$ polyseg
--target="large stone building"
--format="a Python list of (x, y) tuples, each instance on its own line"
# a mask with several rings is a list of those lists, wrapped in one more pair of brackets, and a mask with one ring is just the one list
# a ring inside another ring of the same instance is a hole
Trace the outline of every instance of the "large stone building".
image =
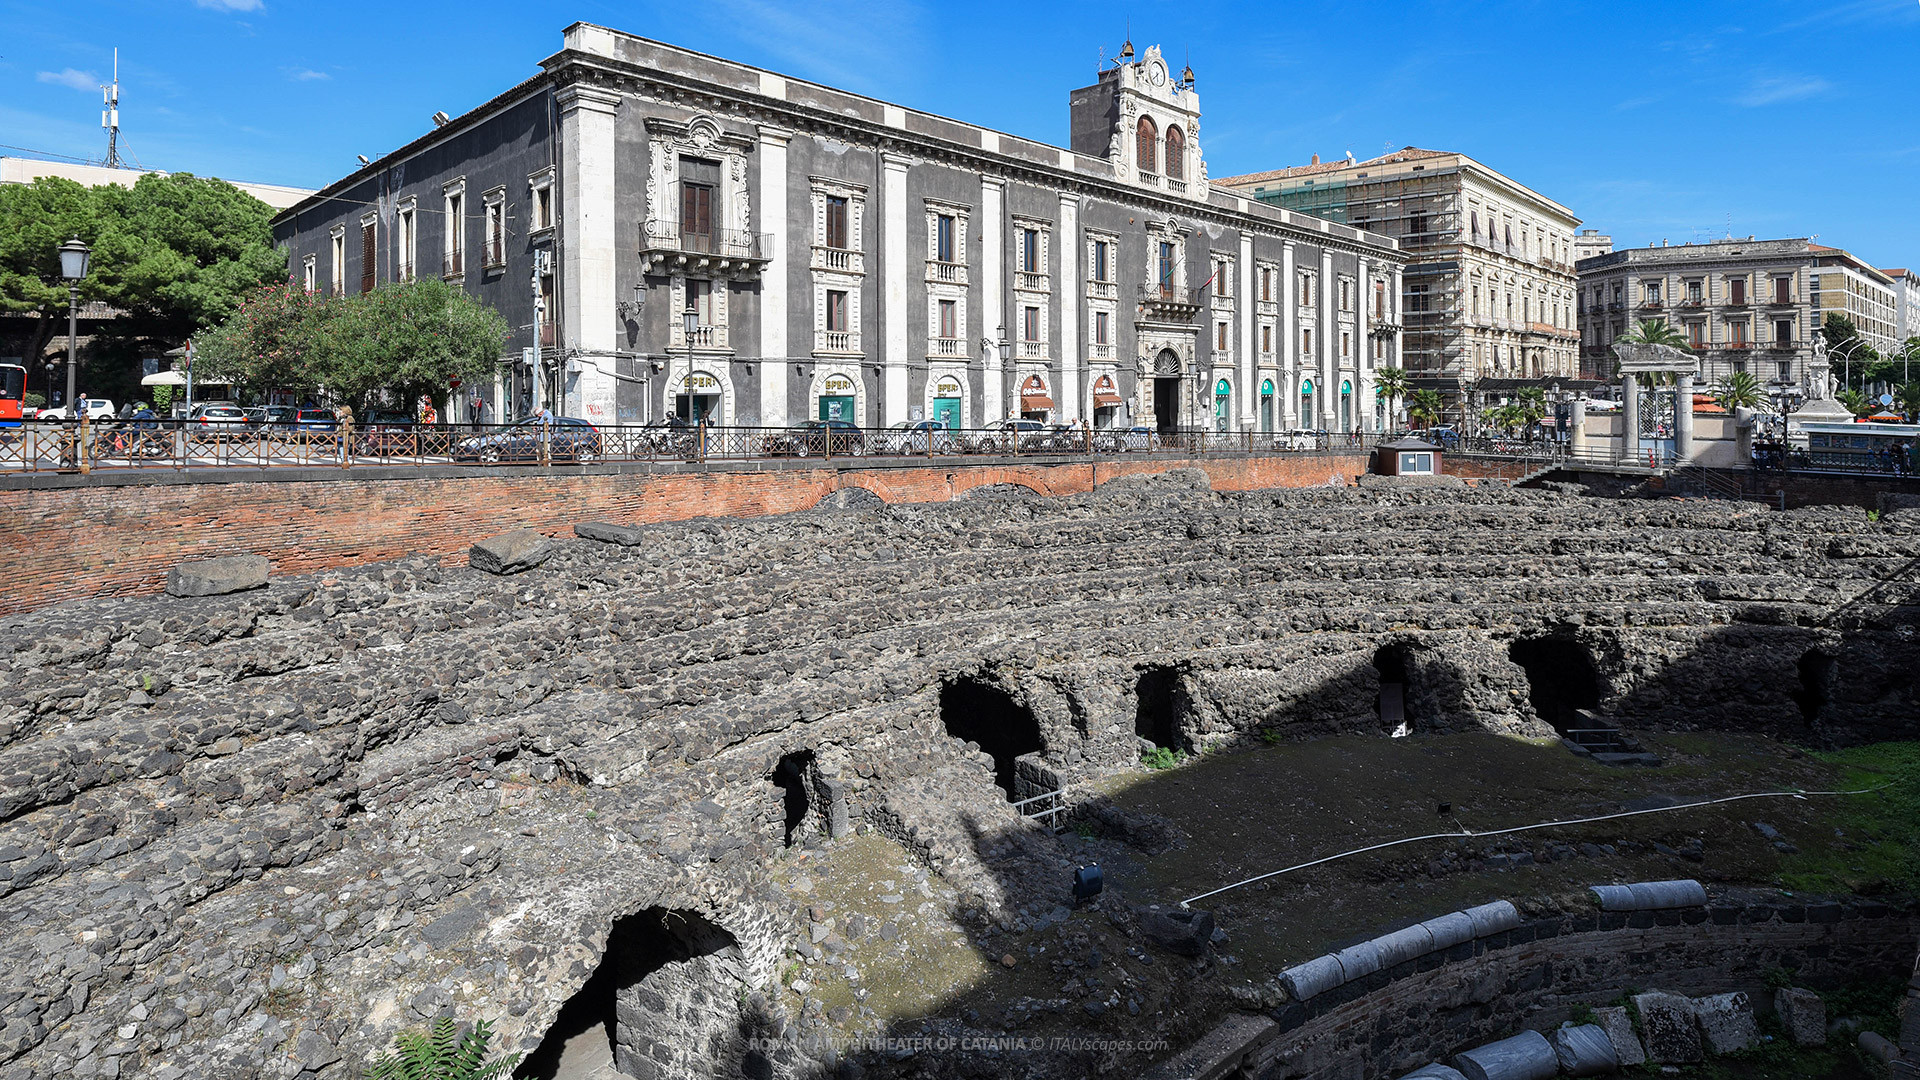
[(1072, 147), (1054, 147), (586, 24), (573, 24), (541, 73), (317, 193), (276, 220), (277, 235), (310, 289), (342, 291), (437, 271), (504, 312), (516, 329), (494, 385), (478, 390), (506, 418), (542, 402), (597, 422), (641, 423), (674, 414), (730, 425), (777, 425), (830, 416), (872, 427), (923, 418), (972, 427), (1014, 414), (1054, 421), (1256, 430), (1375, 427), (1374, 369), (1396, 363), (1403, 254), (1392, 238), (1267, 206), (1209, 185), (1198, 136), (1200, 106), (1190, 73), (1172, 75), (1156, 47), (1112, 65), (1071, 97)]
[(1225, 178), (1215, 183), (1268, 204), (1395, 237), (1408, 254), (1403, 300), (1405, 319), (1404, 365), (1416, 386), (1436, 388), (1449, 400), (1489, 399), (1523, 386), (1567, 382), (1579, 376), (1574, 298), (1574, 231), (1580, 221), (1564, 207), (1463, 154), (1409, 147), (1368, 161), (1313, 162), (1308, 165)]
[[(15, 157), (0, 157), (0, 183), (28, 184), (37, 179), (51, 177), (71, 180), (89, 187), (112, 185), (131, 188), (142, 175), (168, 175), (165, 171), (123, 168)], [(312, 190), (286, 186), (229, 180), (230, 184), (277, 210), (285, 209), (312, 195)]]
[(1799, 238), (1761, 241), (1752, 238), (1629, 249), (1585, 259), (1578, 264), (1583, 361), (1603, 375), (1611, 373), (1613, 343), (1644, 319), (1663, 319), (1677, 327), (1701, 357), (1701, 382), (1710, 385), (1739, 370), (1753, 374), (1771, 394), (1806, 397), (1812, 338), (1822, 323), (1818, 283), (1823, 274), (1846, 274), (1845, 268), (1824, 269), (1832, 254), (1846, 255)]
[(1582, 229), (1574, 239), (1573, 246), (1574, 260), (1576, 264), (1581, 260), (1602, 254), (1610, 253), (1613, 249), (1612, 239), (1610, 235), (1602, 234), (1594, 229)]
[(1905, 268), (1883, 268), (1881, 272), (1892, 282), (1896, 313), (1896, 337), (1902, 345), (1909, 338), (1920, 335), (1920, 272)]
[(1841, 249), (1810, 243), (1814, 259), (1812, 302), (1817, 326), (1829, 315), (1840, 314), (1852, 321), (1862, 339), (1883, 355), (1897, 349), (1898, 314), (1894, 280), (1889, 275)]

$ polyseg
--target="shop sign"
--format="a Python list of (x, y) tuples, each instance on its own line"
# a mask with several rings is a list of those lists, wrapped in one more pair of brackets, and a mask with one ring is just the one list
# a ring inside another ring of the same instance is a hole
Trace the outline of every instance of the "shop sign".
[(957, 379), (947, 375), (936, 382), (933, 394), (938, 397), (956, 397), (961, 394), (961, 386)]
[(823, 393), (829, 395), (846, 395), (854, 393), (855, 389), (853, 381), (845, 375), (834, 374), (826, 377), (823, 383)]
[(718, 392), (720, 388), (719, 380), (710, 374), (702, 372), (694, 372), (688, 374), (683, 381), (684, 391), (690, 393)]

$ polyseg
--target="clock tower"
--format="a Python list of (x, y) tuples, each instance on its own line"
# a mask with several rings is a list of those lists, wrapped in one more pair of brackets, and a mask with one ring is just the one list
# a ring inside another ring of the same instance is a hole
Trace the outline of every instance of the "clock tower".
[(1208, 184), (1198, 136), (1200, 107), (1191, 67), (1173, 75), (1158, 46), (1149, 46), (1135, 59), (1130, 41), (1113, 64), (1101, 72), (1098, 83), (1070, 94), (1071, 149), (1080, 154), (1104, 158), (1114, 163), (1118, 180), (1199, 201), (1206, 199)]

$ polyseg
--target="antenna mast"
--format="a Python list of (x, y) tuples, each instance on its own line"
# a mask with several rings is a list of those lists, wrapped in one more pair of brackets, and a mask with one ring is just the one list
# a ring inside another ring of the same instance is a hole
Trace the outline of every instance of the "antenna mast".
[(110, 168), (121, 168), (122, 164), (118, 150), (119, 114), (119, 90), (117, 72), (117, 46), (114, 50), (114, 70), (112, 84), (103, 87), (104, 106), (102, 116), (102, 125), (109, 135), (108, 149), (104, 164)]

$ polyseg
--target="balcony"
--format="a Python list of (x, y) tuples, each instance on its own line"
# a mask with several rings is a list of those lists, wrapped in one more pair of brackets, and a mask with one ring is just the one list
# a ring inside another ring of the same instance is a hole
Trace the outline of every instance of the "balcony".
[(1679, 306), (1687, 308), (1699, 308), (1704, 306), (1706, 302), (1703, 296), (1689, 296), (1677, 302)]
[(1139, 182), (1150, 186), (1159, 187), (1161, 178), (1158, 174), (1146, 169), (1141, 169), (1137, 171), (1137, 175)]
[(1256, 314), (1276, 317), (1279, 313), (1279, 303), (1271, 299), (1263, 299), (1256, 302)]
[(539, 330), (540, 345), (545, 349), (555, 348), (557, 341), (557, 324), (551, 320), (540, 323)]
[(1116, 358), (1116, 346), (1111, 343), (1093, 343), (1088, 346), (1088, 356), (1090, 360), (1101, 360), (1110, 361)]
[(464, 251), (455, 250), (445, 253), (443, 260), (443, 277), (448, 278), (458, 277), (464, 274)]
[(1765, 348), (1772, 351), (1793, 351), (1799, 348), (1800, 343), (1792, 340), (1775, 340), (1766, 343)]
[(1022, 270), (1015, 273), (1015, 290), (1040, 293), (1050, 293), (1049, 275)]
[(1766, 305), (1772, 307), (1791, 307), (1795, 305), (1795, 301), (1790, 297), (1783, 298), (1776, 296), (1766, 301)]
[(1747, 350), (1753, 347), (1751, 342), (1745, 341), (1730, 341), (1722, 344), (1720, 347), (1730, 350)]
[(1719, 306), (1729, 309), (1745, 309), (1750, 306), (1748, 301), (1745, 297), (1735, 298), (1730, 297)]
[(728, 331), (727, 327), (715, 325), (696, 325), (689, 330), (675, 323), (671, 335), (671, 346), (680, 349), (713, 350), (725, 350), (730, 348)]
[(1649, 298), (1641, 302), (1638, 306), (1640, 311), (1650, 311), (1663, 310), (1666, 306), (1664, 302), (1657, 298)]
[(1044, 341), (1021, 340), (1017, 342), (1016, 357), (1021, 360), (1045, 360), (1050, 359), (1050, 355), (1048, 343)]
[(1089, 280), (1087, 284), (1087, 298), (1098, 300), (1117, 300), (1118, 292), (1117, 283), (1111, 281)]
[(815, 332), (814, 352), (847, 355), (858, 355), (860, 351), (859, 337), (858, 332), (829, 330), (820, 330)]
[(929, 355), (934, 357), (949, 358), (967, 358), (967, 353), (964, 340), (956, 337), (936, 337), (929, 340)]
[(935, 260), (927, 260), (927, 282), (960, 285), (968, 284), (967, 264)]
[(1139, 289), (1141, 314), (1147, 321), (1185, 323), (1194, 323), (1202, 306), (1196, 290), (1183, 289), (1170, 284), (1144, 284)]
[(689, 273), (734, 278), (757, 277), (772, 258), (765, 235), (728, 230), (691, 231), (682, 229), (678, 222), (650, 218), (640, 225), (640, 250), (643, 272), (650, 274)]

